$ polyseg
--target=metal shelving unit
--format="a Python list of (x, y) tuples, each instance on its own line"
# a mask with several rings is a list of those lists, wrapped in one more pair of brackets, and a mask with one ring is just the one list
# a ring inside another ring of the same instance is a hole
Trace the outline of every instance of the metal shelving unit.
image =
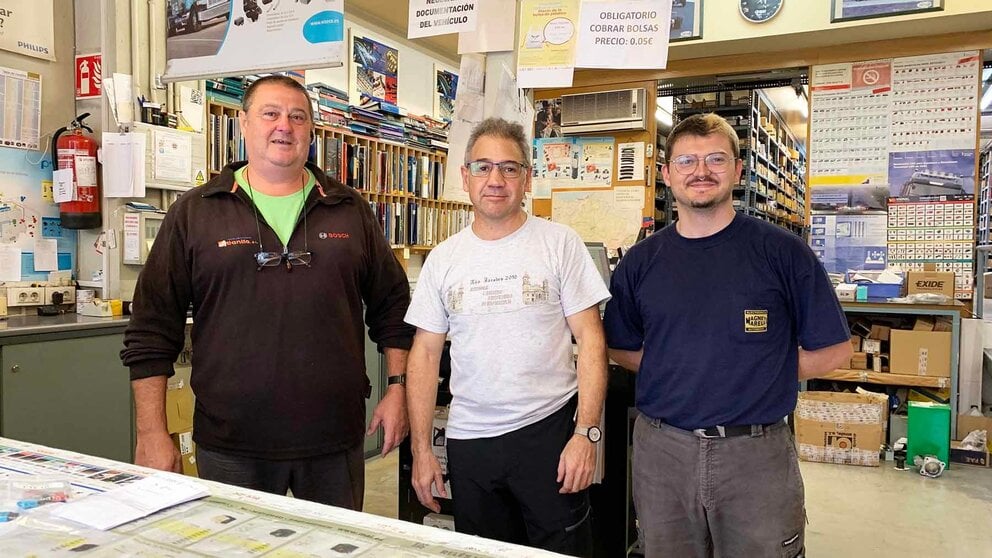
[[(805, 238), (807, 230), (806, 221), (807, 200), (805, 179), (806, 157), (805, 151), (760, 89), (746, 89), (734, 91), (721, 91), (710, 95), (716, 98), (698, 101), (690, 94), (676, 96), (674, 116), (676, 122), (692, 115), (712, 112), (725, 117), (738, 134), (744, 166), (740, 183), (734, 188), (734, 205), (737, 210), (785, 228)], [(667, 188), (659, 187), (655, 206), (670, 222), (675, 215), (674, 203)]]

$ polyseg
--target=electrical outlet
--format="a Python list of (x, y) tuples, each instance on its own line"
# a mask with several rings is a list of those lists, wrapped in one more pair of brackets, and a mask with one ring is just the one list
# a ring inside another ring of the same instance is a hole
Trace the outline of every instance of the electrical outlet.
[(45, 299), (45, 289), (41, 287), (7, 287), (7, 307), (40, 305), (48, 303)]
[(71, 287), (49, 287), (44, 288), (45, 291), (44, 296), (44, 304), (53, 304), (52, 294), (59, 292), (63, 294), (62, 304), (66, 304), (75, 303), (75, 288)]

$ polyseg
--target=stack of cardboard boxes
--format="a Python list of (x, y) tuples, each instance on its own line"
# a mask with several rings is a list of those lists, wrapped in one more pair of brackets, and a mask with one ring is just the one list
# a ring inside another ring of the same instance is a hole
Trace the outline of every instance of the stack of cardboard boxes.
[(850, 364), (851, 370), (870, 370), (875, 372), (950, 378), (952, 324), (948, 317), (920, 316), (913, 321), (910, 329), (893, 328), (889, 323), (875, 322), (865, 318), (858, 318), (851, 323), (852, 345), (855, 352)]
[(805, 461), (823, 462), (878, 467), (880, 458), (880, 448), (885, 441), (888, 413), (888, 397), (884, 394), (866, 392), (854, 393), (806, 391), (800, 393), (795, 413), (795, 430), (800, 458)]

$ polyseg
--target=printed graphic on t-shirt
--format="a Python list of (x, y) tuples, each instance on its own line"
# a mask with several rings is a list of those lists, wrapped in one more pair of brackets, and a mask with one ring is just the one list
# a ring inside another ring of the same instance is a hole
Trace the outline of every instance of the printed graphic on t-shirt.
[(516, 311), (528, 306), (553, 303), (558, 304), (557, 293), (553, 292), (546, 277), (540, 277), (525, 271), (523, 274), (511, 273), (503, 275), (485, 276), (467, 279), (452, 286), (445, 294), (446, 305), (450, 314), (489, 314)]
[(744, 329), (745, 333), (763, 333), (768, 331), (768, 310), (744, 310)]

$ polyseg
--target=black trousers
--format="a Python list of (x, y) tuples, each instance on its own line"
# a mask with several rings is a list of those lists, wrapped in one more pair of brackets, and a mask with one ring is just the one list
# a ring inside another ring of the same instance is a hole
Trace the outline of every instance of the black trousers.
[(363, 443), (339, 453), (305, 459), (281, 460), (255, 459), (227, 454), (206, 449), (198, 446), (196, 450), (197, 466), (200, 478), (281, 495), (286, 495), (291, 489), (293, 497), (316, 502), (361, 511), (364, 497), (364, 464)]
[(466, 440), (447, 439), (447, 451), (456, 531), (539, 548), (573, 556), (592, 556), (591, 510), (587, 490), (574, 494), (558, 494), (562, 484), (557, 482), (557, 470), (561, 452), (573, 433), (577, 398), (573, 397), (563, 408), (539, 422), (497, 437)]

